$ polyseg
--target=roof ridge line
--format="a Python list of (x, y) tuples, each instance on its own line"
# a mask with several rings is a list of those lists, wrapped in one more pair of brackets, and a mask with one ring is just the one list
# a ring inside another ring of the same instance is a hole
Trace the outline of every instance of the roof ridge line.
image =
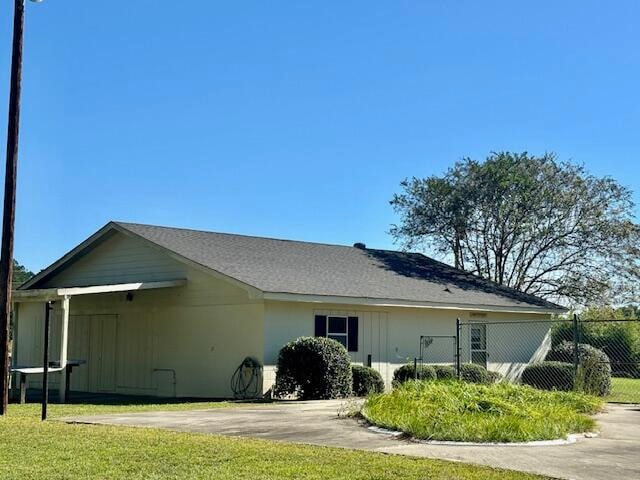
[[(124, 227), (131, 226), (149, 227), (154, 228), (170, 230), (178, 230), (185, 231), (208, 234), (212, 234), (230, 236), (268, 240), (303, 244), (318, 245), (354, 249), (355, 247), (348, 245), (323, 242), (317, 242), (305, 240), (297, 240), (273, 237), (225, 232), (206, 230), (184, 227), (174, 227), (163, 225), (159, 225), (112, 220), (110, 223), (118, 224)], [(402, 252), (397, 250), (368, 248), (366, 250), (372, 250), (407, 253), (414, 253), (412, 252)]]

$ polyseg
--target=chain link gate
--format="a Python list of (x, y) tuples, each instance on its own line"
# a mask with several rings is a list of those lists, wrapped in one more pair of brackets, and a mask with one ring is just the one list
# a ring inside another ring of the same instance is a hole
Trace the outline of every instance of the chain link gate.
[(425, 365), (447, 365), (451, 366), (455, 364), (456, 346), (456, 335), (421, 335), (419, 338), (419, 355), (415, 360), (415, 364), (419, 363), (421, 367)]

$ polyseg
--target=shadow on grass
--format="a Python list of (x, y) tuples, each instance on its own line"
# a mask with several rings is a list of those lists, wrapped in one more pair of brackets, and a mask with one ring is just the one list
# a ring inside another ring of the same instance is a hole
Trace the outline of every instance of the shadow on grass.
[[(82, 392), (71, 392), (70, 398), (64, 404), (71, 405), (117, 406), (171, 405), (192, 404), (228, 403), (271, 403), (273, 400), (265, 399), (240, 399), (189, 397), (164, 397), (135, 395), (109, 394)], [(27, 403), (41, 403), (42, 399), (42, 392), (38, 389), (30, 389), (27, 393)], [(50, 392), (49, 397), (49, 403), (54, 404), (60, 404), (57, 392)], [(15, 400), (11, 403), (17, 403)]]

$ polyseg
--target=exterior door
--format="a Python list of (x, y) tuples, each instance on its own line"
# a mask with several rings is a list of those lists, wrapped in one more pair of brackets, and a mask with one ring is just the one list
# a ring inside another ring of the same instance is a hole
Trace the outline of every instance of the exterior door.
[(114, 392), (116, 388), (116, 355), (117, 315), (91, 315), (90, 356), (89, 361), (90, 383), (92, 387), (92, 391), (101, 392)]
[(486, 368), (487, 366), (487, 349), (486, 328), (486, 324), (470, 325), (470, 354), (471, 362), (482, 366)]
[(73, 391), (87, 392), (91, 389), (89, 381), (90, 377), (89, 368), (90, 357), (91, 319), (91, 315), (70, 315), (69, 320), (69, 332), (68, 359), (77, 360), (87, 362), (74, 368), (71, 376), (70, 389)]
[(162, 376), (154, 373), (154, 357), (156, 337), (154, 317), (150, 313), (142, 312), (132, 312), (119, 315), (117, 322), (117, 346), (116, 350), (117, 386), (118, 392), (146, 395), (151, 395), (155, 393), (154, 382), (154, 375), (162, 380)]
[(380, 373), (387, 384), (390, 384), (393, 370), (388, 368), (388, 317), (386, 312), (358, 312), (360, 326), (359, 337), (359, 350), (355, 356), (352, 355), (352, 360), (361, 362), (365, 365), (369, 364)]

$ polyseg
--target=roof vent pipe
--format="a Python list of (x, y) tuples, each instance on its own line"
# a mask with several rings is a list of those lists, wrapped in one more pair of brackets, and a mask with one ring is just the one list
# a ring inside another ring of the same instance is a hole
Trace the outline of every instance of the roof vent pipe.
[(353, 247), (363, 250), (367, 249), (366, 248), (366, 244), (359, 242), (353, 244)]

